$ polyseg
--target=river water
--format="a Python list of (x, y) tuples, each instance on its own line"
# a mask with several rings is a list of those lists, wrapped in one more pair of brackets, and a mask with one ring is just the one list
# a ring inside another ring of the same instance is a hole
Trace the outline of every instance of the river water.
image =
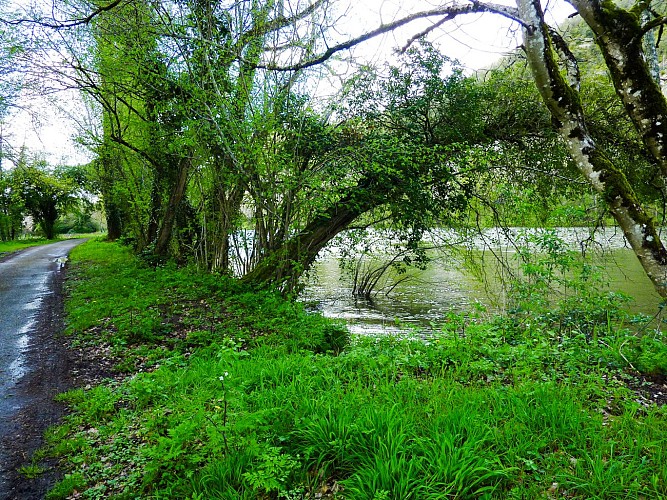
[[(477, 277), (460, 252), (450, 252), (443, 256), (437, 255), (424, 271), (412, 271), (397, 278), (407, 278), (386, 294), (382, 291), (373, 296), (372, 301), (352, 296), (352, 275), (340, 269), (340, 253), (335, 246), (326, 251), (317, 261), (311, 274), (306, 281), (301, 300), (328, 317), (344, 320), (353, 334), (393, 334), (419, 330), (427, 330), (439, 324), (448, 313), (483, 309), (489, 312), (502, 310), (507, 298), (501, 283), (502, 267), (495, 257), (499, 257), (511, 267), (517, 265), (516, 244), (525, 230), (513, 229), (507, 234), (495, 229), (468, 241), (468, 249), (483, 266), (484, 282)], [(612, 229), (596, 232), (591, 240), (590, 230), (583, 228), (564, 228), (556, 230), (557, 235), (571, 250), (580, 250), (583, 244), (588, 250), (585, 254), (587, 261), (598, 266), (603, 275), (602, 288), (608, 283), (608, 290), (623, 293), (633, 297), (626, 307), (630, 312), (656, 315), (661, 300), (643, 271), (633, 252), (627, 247), (622, 234)], [(378, 249), (374, 256), (381, 261), (386, 250)], [(395, 275), (385, 283), (387, 289), (397, 281)]]

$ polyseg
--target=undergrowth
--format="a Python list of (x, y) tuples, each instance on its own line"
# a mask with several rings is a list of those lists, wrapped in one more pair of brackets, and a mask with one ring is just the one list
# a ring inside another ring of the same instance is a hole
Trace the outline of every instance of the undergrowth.
[(67, 476), (49, 493), (49, 498), (83, 498), (298, 499), (313, 498), (392, 499), (667, 498), (667, 410), (644, 400), (628, 384), (640, 370), (657, 374), (667, 371), (667, 349), (660, 330), (638, 335), (636, 326), (621, 311), (618, 296), (572, 295), (559, 306), (529, 308), (519, 300), (511, 314), (486, 319), (449, 314), (429, 340), (390, 337), (349, 339), (344, 328), (274, 294), (247, 290), (230, 278), (195, 273), (192, 269), (146, 268), (123, 247), (94, 241), (72, 251), (67, 307), (68, 334), (79, 348), (115, 362), (106, 379), (60, 396), (73, 410), (62, 425), (50, 431), (47, 453), (61, 458)]

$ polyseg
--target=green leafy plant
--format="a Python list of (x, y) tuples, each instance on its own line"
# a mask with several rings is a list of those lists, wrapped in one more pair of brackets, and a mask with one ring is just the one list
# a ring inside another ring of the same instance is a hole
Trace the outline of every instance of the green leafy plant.
[[(355, 337), (335, 355), (327, 336), (346, 336), (339, 326), (271, 293), (251, 291), (235, 282), (172, 268), (148, 268), (137, 263), (122, 246), (92, 241), (72, 253), (68, 332), (82, 347), (112, 355), (131, 370), (127, 375), (61, 396), (71, 409), (62, 426), (49, 432), (49, 447), (41, 453), (61, 458), (69, 474), (53, 489), (52, 498), (65, 498), (75, 490), (91, 498), (138, 496), (165, 498), (307, 498), (324, 493), (344, 498), (440, 498), (456, 495), (479, 498), (537, 498), (548, 492), (594, 498), (658, 498), (667, 495), (666, 455), (661, 444), (667, 436), (663, 407), (642, 403), (626, 382), (634, 367), (661, 369), (662, 337), (653, 331), (637, 337), (621, 312), (596, 299), (568, 318), (565, 303), (491, 318), (451, 313), (429, 338)], [(127, 335), (129, 313), (143, 317), (159, 317), (171, 326), (144, 339)], [(142, 282), (142, 294), (134, 292)]]
[(285, 493), (287, 482), (292, 472), (300, 463), (288, 454), (282, 453), (281, 449), (277, 447), (270, 447), (259, 455), (255, 466), (252, 471), (244, 473), (244, 478), (252, 488), (261, 493)]

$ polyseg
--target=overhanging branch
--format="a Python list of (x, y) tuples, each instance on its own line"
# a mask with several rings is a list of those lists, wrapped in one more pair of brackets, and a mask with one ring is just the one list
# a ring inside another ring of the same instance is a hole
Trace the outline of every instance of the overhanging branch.
[(50, 19), (47, 21), (43, 19), (28, 19), (28, 18), (12, 20), (0, 19), (0, 22), (8, 25), (33, 24), (43, 27), (57, 30), (59, 29), (70, 28), (90, 23), (94, 18), (103, 13), (112, 10), (124, 2), (129, 0), (113, 0), (113, 1), (105, 5), (99, 7), (94, 10), (88, 15), (82, 18), (71, 19), (60, 21), (54, 19)]
[(392, 31), (415, 21), (432, 17), (446, 17), (436, 23), (440, 25), (462, 14), (481, 13), (495, 13), (510, 19), (524, 26), (524, 22), (520, 18), (517, 9), (507, 6), (476, 1), (465, 4), (451, 4), (447, 6), (412, 14), (389, 23), (383, 24), (371, 31), (352, 39), (330, 47), (322, 54), (314, 58), (296, 64), (283, 66), (274, 64), (257, 65), (258, 68), (276, 71), (291, 71), (309, 68), (325, 62), (338, 53), (352, 48), (375, 37)]
[(664, 26), (667, 22), (667, 16), (661, 16), (654, 19), (644, 24), (641, 28), (641, 34), (643, 35), (655, 28)]

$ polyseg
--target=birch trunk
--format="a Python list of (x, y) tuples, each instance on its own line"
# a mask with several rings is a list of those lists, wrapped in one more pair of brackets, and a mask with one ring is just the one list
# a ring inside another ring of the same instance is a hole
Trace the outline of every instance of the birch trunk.
[(663, 176), (667, 176), (667, 101), (647, 62), (647, 57), (643, 49), (643, 40), (647, 30), (643, 28), (640, 20), (643, 11), (637, 9), (625, 10), (617, 6), (612, 2), (600, 2), (589, 0), (569, 0), (594, 34), (596, 43), (600, 49), (610, 73), (615, 89), (632, 121), (646, 146), (660, 166)]
[[(516, 0), (523, 26), (524, 48), (538, 89), (551, 114), (555, 126), (578, 167), (596, 191), (602, 194), (612, 214), (658, 292), (663, 298), (667, 298), (667, 252), (661, 242), (653, 220), (643, 209), (625, 176), (596, 144), (588, 132), (576, 81), (567, 82), (559, 69), (552, 37), (545, 22), (539, 0)], [(655, 93), (654, 89), (644, 95), (643, 91), (639, 91), (629, 74), (622, 77), (620, 68), (636, 67), (636, 61), (624, 64), (623, 47), (611, 43), (612, 37), (607, 29), (605, 41), (598, 42), (603, 50), (607, 47), (605, 59), (617, 74), (614, 79), (623, 89), (624, 104), (636, 106), (632, 113), (638, 116), (648, 112), (646, 100)], [(656, 140), (654, 129), (663, 127), (659, 120), (653, 129), (642, 122), (640, 130), (647, 145), (660, 161), (664, 169), (663, 147)], [(653, 81), (644, 63), (645, 77), (641, 76), (642, 81)], [(588, 4), (587, 1), (572, 1), (573, 5)], [(637, 50), (636, 46), (628, 46), (627, 50)], [(663, 114), (667, 123), (667, 106)], [(653, 140), (649, 136), (649, 130), (653, 131)], [(636, 43), (641, 47), (641, 37)], [(582, 14), (585, 20), (591, 16)]]

